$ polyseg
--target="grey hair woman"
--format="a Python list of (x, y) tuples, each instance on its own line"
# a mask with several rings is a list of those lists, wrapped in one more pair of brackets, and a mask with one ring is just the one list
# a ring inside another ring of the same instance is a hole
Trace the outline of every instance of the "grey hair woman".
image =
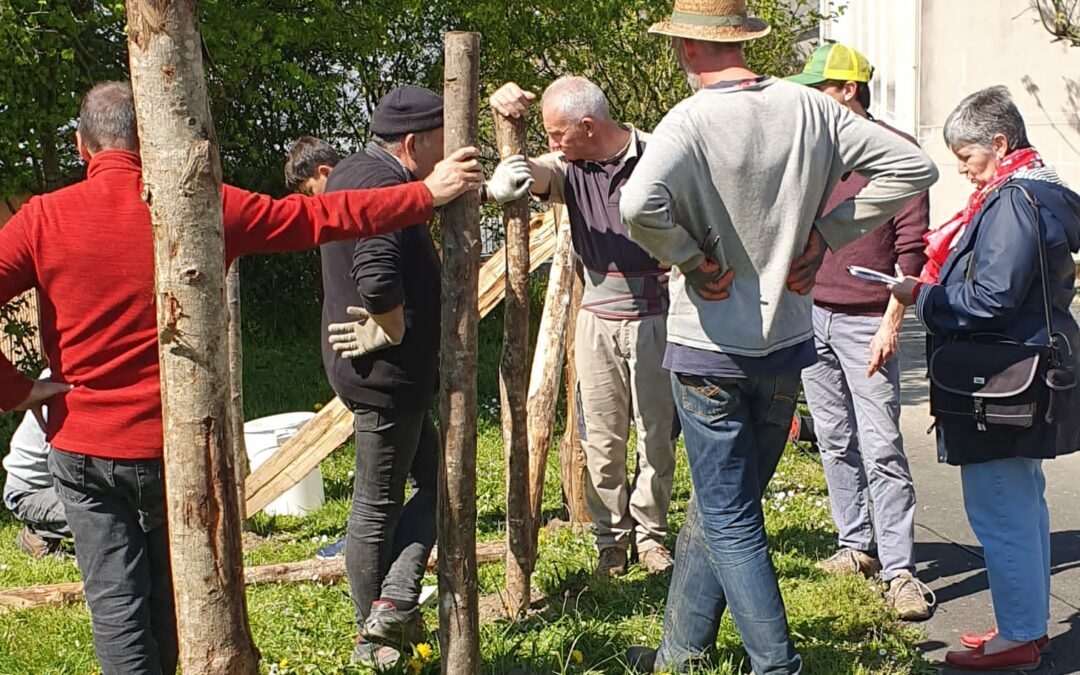
[[(928, 264), (920, 280), (908, 279), (891, 289), (900, 302), (916, 305), (916, 314), (931, 335), (931, 351), (955, 341), (974, 342), (988, 335), (1022, 347), (1056, 345), (1065, 371), (1075, 370), (1080, 349), (1080, 330), (1068, 309), (1075, 296), (1075, 270), (1072, 253), (1080, 250), (1080, 196), (1065, 187), (1030, 144), (1024, 121), (1005, 86), (981, 90), (965, 98), (945, 121), (944, 138), (958, 161), (959, 172), (977, 186), (965, 209), (928, 237)], [(1037, 666), (1047, 640), (1050, 588), (1049, 516), (1045, 497), (1044, 461), (1080, 449), (1080, 430), (1072, 415), (1042, 416), (1027, 428), (976, 424), (970, 416), (946, 416), (939, 407), (937, 419), (938, 450), (949, 464), (960, 466), (965, 508), (970, 524), (983, 547), (996, 619), (996, 627), (963, 635), (960, 642), (968, 649), (948, 653), (945, 661), (954, 668), (969, 670), (1027, 669)], [(1059, 398), (1064, 410), (1077, 408), (1075, 389)], [(947, 361), (932, 364), (933, 370), (958, 366)]]

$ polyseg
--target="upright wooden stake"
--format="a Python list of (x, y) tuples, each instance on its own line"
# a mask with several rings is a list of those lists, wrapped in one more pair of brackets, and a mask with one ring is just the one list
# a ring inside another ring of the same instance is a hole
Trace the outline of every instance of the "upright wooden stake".
[(574, 269), (571, 236), (568, 221), (564, 214), (558, 221), (556, 236), (556, 249), (552, 260), (543, 315), (540, 322), (538, 342), (535, 350), (530, 378), (528, 403), (530, 507), (532, 513), (533, 540), (534, 546), (540, 525), (544, 480), (553, 431), (560, 379), (563, 367), (567, 336), (567, 326)]
[(564, 388), (567, 408), (566, 427), (559, 449), (559, 465), (568, 522), (574, 525), (581, 525), (591, 523), (592, 519), (587, 507), (585, 491), (586, 483), (586, 469), (584, 453), (579, 436), (579, 422), (577, 400), (577, 377), (575, 361), (576, 334), (576, 323), (583, 295), (584, 286), (581, 274), (582, 267), (579, 261), (575, 270), (567, 327), (566, 365), (564, 371)]
[[(440, 610), (441, 665), (443, 674), (460, 675), (479, 672), (479, 624), (476, 550), (476, 427), (477, 405), (476, 389), (478, 308), (477, 303), (478, 275), (481, 244), (479, 221), (479, 194), (465, 194), (444, 208), (442, 220), (443, 273), (442, 278), (440, 425), (444, 454), (439, 473), (438, 536), (440, 552), (438, 563)], [(446, 155), (464, 147), (477, 145), (480, 35), (475, 33), (450, 32), (445, 35), (444, 111)]]
[(245, 492), (244, 488), (246, 479), (250, 472), (243, 429), (244, 422), (243, 385), (243, 360), (239, 263), (238, 259), (231, 265), (226, 278), (226, 291), (228, 307), (229, 346), (228, 359), (230, 392), (229, 403), (230, 422), (233, 426), (229, 436), (236, 475), (238, 502), (242, 527), (247, 518)]
[[(526, 403), (528, 391), (529, 287), (529, 204), (526, 196), (503, 206), (506, 261), (503, 344), (500, 371), (502, 434), (506, 467), (506, 489), (507, 501), (506, 608), (510, 616), (520, 615), (529, 605), (531, 597), (531, 576), (533, 561), (528, 473), (529, 457)], [(494, 116), (495, 139), (501, 158), (525, 154), (526, 119), (522, 118), (508, 118), (496, 112)]]
[(257, 672), (258, 657), (247, 620), (237, 485), (230, 440), (225, 265), (218, 149), (208, 105), (195, 0), (128, 0), (127, 9), (130, 63), (143, 165), (144, 196), (150, 208), (154, 238), (167, 508), (182, 671), (187, 673), (243, 675)]

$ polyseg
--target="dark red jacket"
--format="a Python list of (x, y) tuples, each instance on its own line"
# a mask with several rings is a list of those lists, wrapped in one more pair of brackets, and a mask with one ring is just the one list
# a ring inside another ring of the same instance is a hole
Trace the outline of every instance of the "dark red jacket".
[[(0, 231), (0, 305), (34, 287), (40, 292), (41, 334), (54, 381), (76, 385), (72, 391), (49, 401), (48, 436), (53, 446), (71, 452), (109, 458), (138, 459), (161, 457), (163, 443), (154, 287), (153, 243), (149, 210), (141, 199), (142, 181), (139, 155), (130, 152), (105, 150), (90, 160), (85, 181), (29, 201)], [(431, 218), (433, 207), (431, 194), (421, 182), (378, 190), (345, 191), (313, 198), (293, 196), (278, 200), (229, 186), (222, 186), (226, 263), (246, 254), (300, 250), (331, 241), (386, 233)], [(0, 410), (10, 410), (26, 398), (33, 384), (0, 355)]]
[[(929, 227), (929, 201), (927, 192), (923, 192), (910, 200), (891, 220), (835, 253), (828, 251), (817, 274), (813, 295), (815, 304), (835, 312), (862, 315), (882, 315), (886, 310), (890, 295), (885, 285), (864, 281), (851, 276), (847, 271), (848, 265), (858, 265), (889, 274), (895, 274), (894, 267), (898, 264), (905, 275), (919, 276), (926, 259), (923, 236)], [(847, 199), (855, 195), (867, 184), (867, 180), (858, 174), (849, 173), (835, 186), (823, 213), (828, 212)], [(916, 144), (914, 139), (878, 121), (877, 123)]]

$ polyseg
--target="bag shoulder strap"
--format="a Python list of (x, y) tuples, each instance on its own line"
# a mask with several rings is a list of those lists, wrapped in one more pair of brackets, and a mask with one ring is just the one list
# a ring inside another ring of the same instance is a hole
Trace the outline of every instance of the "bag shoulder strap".
[(1024, 186), (1009, 181), (1002, 188), (1012, 188), (1020, 191), (1031, 205), (1035, 214), (1034, 228), (1036, 233), (1039, 254), (1041, 283), (1048, 342), (1051, 348), (1055, 348), (1052, 320), (1052, 310), (1050, 298), (1050, 294), (1048, 257), (1038, 202)]

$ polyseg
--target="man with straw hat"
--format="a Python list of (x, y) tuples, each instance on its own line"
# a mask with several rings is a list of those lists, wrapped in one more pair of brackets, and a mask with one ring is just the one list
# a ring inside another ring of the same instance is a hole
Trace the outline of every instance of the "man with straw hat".
[[(628, 655), (633, 667), (647, 671), (685, 670), (714, 652), (722, 612), (729, 608), (757, 674), (801, 673), (803, 664), (789, 637), (785, 610), (767, 548), (761, 496), (782, 454), (797, 395), (801, 369), (816, 362), (809, 291), (826, 248), (837, 249), (883, 223), (938, 178), (934, 165), (920, 149), (808, 88), (756, 74), (747, 66), (742, 43), (769, 33), (768, 24), (747, 14), (743, 0), (677, 0), (671, 19), (654, 25), (649, 31), (673, 37), (672, 46), (695, 94), (673, 108), (656, 128), (646, 158), (624, 187), (619, 208), (633, 238), (661, 263), (673, 266), (665, 366), (670, 372), (695, 490), (679, 537), (660, 650), (636, 648)], [(821, 213), (838, 178), (853, 170), (868, 179), (864, 189), (822, 217)]]

